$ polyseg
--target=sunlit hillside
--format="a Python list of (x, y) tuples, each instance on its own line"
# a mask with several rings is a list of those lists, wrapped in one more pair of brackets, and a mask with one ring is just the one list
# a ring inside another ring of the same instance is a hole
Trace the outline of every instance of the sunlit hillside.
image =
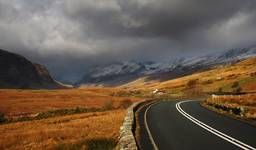
[(218, 66), (207, 71), (199, 72), (184, 77), (171, 80), (163, 82), (157, 81), (152, 81), (148, 82), (146, 77), (142, 78), (130, 83), (121, 87), (128, 89), (134, 89), (141, 90), (145, 92), (145, 94), (150, 93), (156, 89), (162, 90), (164, 94), (170, 95), (174, 94), (175, 95), (181, 95), (189, 88), (195, 88), (201, 92), (207, 93), (218, 92), (227, 93), (231, 93), (235, 91), (235, 86), (239, 86), (241, 88), (239, 92), (241, 93), (244, 92), (248, 93), (249, 92), (256, 92), (256, 57), (252, 58), (249, 58), (245, 60), (230, 66), (229, 65), (223, 66)]

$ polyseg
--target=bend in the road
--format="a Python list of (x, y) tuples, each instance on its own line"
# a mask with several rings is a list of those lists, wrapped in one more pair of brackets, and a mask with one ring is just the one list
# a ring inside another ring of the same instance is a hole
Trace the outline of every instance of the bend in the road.
[[(145, 145), (147, 143), (151, 145), (153, 149), (192, 149), (196, 147), (195, 143), (199, 144), (199, 143), (203, 144), (203, 147), (207, 147), (207, 143), (216, 146), (220, 148), (233, 148), (231, 149), (239, 148), (247, 150), (255, 150), (255, 148), (243, 142), (242, 141), (249, 138), (243, 138), (239, 137), (239, 140), (233, 137), (237, 137), (237, 129), (234, 135), (234, 132), (226, 132), (226, 126), (221, 121), (229, 122), (232, 127), (233, 131), (234, 131), (234, 126), (241, 124), (241, 123), (235, 121), (207, 110), (200, 106), (198, 102), (186, 101), (176, 101), (165, 102), (161, 101), (156, 103), (145, 106), (140, 117), (140, 118), (144, 125), (140, 127), (143, 130), (142, 137), (146, 135), (148, 140), (144, 141), (142, 145), (146, 146), (142, 148), (151, 149), (149, 145)], [(248, 133), (250, 138), (248, 141), (251, 145), (253, 137), (251, 133), (254, 133), (254, 129), (245, 127), (246, 125), (242, 124), (241, 127), (246, 130), (246, 134), (249, 130), (253, 132)], [(183, 143), (179, 140), (185, 138), (186, 138), (186, 145), (179, 145)], [(208, 122), (213, 118), (219, 122)], [(204, 113), (208, 114), (202, 116), (197, 114), (204, 114)], [(195, 140), (194, 136), (200, 138)], [(193, 107), (198, 106), (195, 108)]]
[(189, 101), (183, 101), (176, 103), (176, 109), (184, 116), (191, 121), (204, 129), (217, 136), (241, 148), (245, 150), (255, 150), (256, 148), (253, 147), (238, 140), (221, 132), (202, 122), (185, 112), (180, 106), (182, 103), (191, 102), (191, 100), (187, 100)]

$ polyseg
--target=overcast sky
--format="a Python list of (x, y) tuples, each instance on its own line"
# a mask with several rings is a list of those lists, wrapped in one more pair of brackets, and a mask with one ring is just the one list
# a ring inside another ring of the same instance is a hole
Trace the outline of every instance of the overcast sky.
[(91, 66), (122, 60), (155, 60), (203, 54), (232, 48), (249, 46), (255, 44), (256, 36), (256, 0), (0, 0), (0, 48), (21, 54), (33, 61), (41, 63), (46, 66), (55, 77), (59, 78), (76, 77), (88, 71)]

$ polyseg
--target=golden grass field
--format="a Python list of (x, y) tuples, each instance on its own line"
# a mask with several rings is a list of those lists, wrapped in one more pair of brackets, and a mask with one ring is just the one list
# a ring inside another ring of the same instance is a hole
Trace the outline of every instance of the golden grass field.
[(48, 90), (0, 90), (0, 112), (4, 113), (6, 118), (10, 118), (33, 117), (40, 112), (45, 112), (54, 110), (69, 109), (73, 109), (77, 107), (86, 108), (98, 108), (99, 110), (107, 105), (112, 105), (108, 109), (97, 112), (90, 112), (78, 114), (59, 116), (30, 121), (10, 123), (0, 125), (0, 149), (12, 149), (16, 150), (25, 149), (100, 149), (113, 149), (116, 145), (117, 140), (119, 133), (119, 129), (123, 121), (126, 111), (122, 106), (125, 101), (135, 102), (141, 100), (141, 98), (127, 97), (121, 97), (113, 96), (113, 93), (118, 92), (123, 90), (112, 88), (84, 88), (82, 89)]
[(117, 107), (122, 104), (122, 101), (127, 100), (136, 101), (140, 100), (139, 98), (119, 97), (111, 96), (111, 92), (119, 91), (119, 89), (103, 88), (90, 88), (86, 89), (76, 89), (54, 90), (0, 90), (0, 112), (4, 112), (7, 117), (29, 116), (40, 112), (58, 109), (66, 109), (79, 107), (92, 108), (100, 108), (110, 102), (113, 103), (114, 107)]
[[(119, 129), (121, 125), (126, 112), (125, 110), (116, 110), (112, 111), (81, 114), (66, 116), (58, 117), (34, 121), (15, 123), (0, 125), (0, 149), (12, 150), (31, 149), (43, 149), (94, 149), (113, 148), (116, 144), (119, 133)], [(99, 141), (99, 145), (93, 146), (93, 142), (96, 142)], [(92, 144), (90, 146), (90, 140)]]

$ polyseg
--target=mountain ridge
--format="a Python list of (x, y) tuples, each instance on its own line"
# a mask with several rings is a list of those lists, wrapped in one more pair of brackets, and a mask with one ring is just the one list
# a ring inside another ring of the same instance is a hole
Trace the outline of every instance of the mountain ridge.
[(252, 46), (247, 48), (242, 48), (232, 49), (222, 52), (189, 58), (178, 58), (171, 60), (160, 62), (147, 61), (143, 62), (134, 61), (128, 62), (129, 61), (117, 63), (110, 65), (97, 67), (89, 72), (83, 76), (81, 80), (76, 83), (77, 86), (119, 86), (127, 83), (141, 77), (146, 77), (146, 80), (150, 81), (151, 80), (159, 80), (163, 81), (180, 77), (193, 73), (197, 71), (203, 71), (215, 66), (222, 65), (229, 65), (245, 59), (251, 57), (256, 56), (256, 46)]

